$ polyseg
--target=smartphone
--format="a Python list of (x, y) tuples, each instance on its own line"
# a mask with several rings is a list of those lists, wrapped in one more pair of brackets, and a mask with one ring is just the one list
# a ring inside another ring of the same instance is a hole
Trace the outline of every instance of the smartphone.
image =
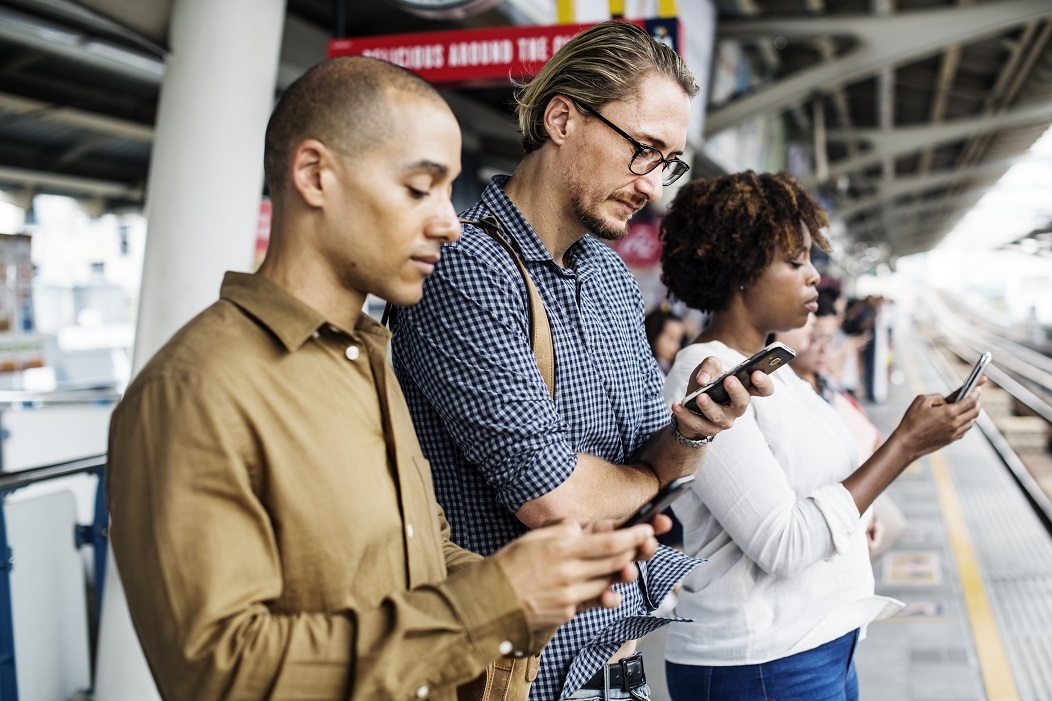
[(627, 528), (642, 523), (648, 522), (663, 511), (689, 489), (694, 480), (694, 476), (690, 475), (675, 479), (658, 492), (653, 498), (643, 505), (631, 516), (617, 528)]
[(948, 397), (948, 402), (954, 403), (968, 395), (983, 374), (987, 365), (990, 361), (992, 356), (990, 352), (983, 352), (971, 370), (968, 376), (960, 387)]
[(704, 393), (718, 403), (725, 405), (730, 404), (730, 398), (723, 384), (724, 379), (732, 375), (738, 378), (747, 390), (751, 385), (751, 376), (756, 370), (769, 374), (792, 361), (796, 355), (793, 350), (777, 341), (770, 344), (754, 355), (735, 367), (726, 372), (708, 384), (685, 396), (682, 402), (687, 409), (695, 413), (702, 413), (697, 405), (697, 396)]

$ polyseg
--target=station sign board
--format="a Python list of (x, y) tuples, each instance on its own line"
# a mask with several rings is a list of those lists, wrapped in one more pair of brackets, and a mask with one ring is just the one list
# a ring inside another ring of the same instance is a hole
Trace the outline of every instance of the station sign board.
[[(469, 87), (508, 86), (510, 80), (521, 80), (534, 76), (561, 46), (576, 34), (594, 24), (514, 26), (336, 39), (329, 42), (328, 57), (361, 55), (384, 59), (414, 71), (434, 85)], [(623, 20), (642, 26), (657, 40), (667, 44), (682, 54), (683, 41), (681, 24), (677, 18)]]

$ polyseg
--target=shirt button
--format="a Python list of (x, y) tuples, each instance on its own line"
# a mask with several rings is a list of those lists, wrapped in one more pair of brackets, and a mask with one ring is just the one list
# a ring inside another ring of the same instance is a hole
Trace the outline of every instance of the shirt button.
[(425, 685), (418, 688), (416, 692), (416, 697), (420, 699), (424, 699), (429, 695), (430, 691), (429, 686)]
[(345, 355), (349, 360), (354, 361), (359, 357), (360, 353), (360, 349), (356, 346), (348, 346), (345, 351)]
[(406, 523), (405, 527), (407, 535), (410, 539), (414, 537), (414, 529), (411, 523)]
[(499, 644), (498, 650), (501, 655), (507, 655), (512, 652), (514, 646), (510, 641), (506, 640)]

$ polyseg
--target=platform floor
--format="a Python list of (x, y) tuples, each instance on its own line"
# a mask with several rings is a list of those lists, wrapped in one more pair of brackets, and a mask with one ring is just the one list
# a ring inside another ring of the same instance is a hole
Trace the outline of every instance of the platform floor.
[[(878, 592), (908, 602), (905, 610), (895, 617), (871, 625), (856, 654), (862, 701), (1052, 701), (1052, 541), (981, 430), (975, 429), (960, 441), (915, 463), (887, 491), (908, 520), (899, 540), (873, 564)], [(933, 351), (912, 334), (899, 332), (895, 350), (896, 366), (904, 380), (891, 386), (888, 402), (868, 407), (873, 420), (889, 434), (917, 393), (949, 391)], [(668, 701), (663, 670), (664, 635), (660, 630), (642, 642), (654, 701)]]

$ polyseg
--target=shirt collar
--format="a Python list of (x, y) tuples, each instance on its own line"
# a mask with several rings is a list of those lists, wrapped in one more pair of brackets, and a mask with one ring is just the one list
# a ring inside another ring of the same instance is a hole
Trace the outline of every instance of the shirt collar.
[(520, 211), (507, 195), (504, 188), (511, 176), (505, 175), (495, 175), (482, 194), (481, 200), (491, 212), (497, 215), (504, 225), (501, 230), (516, 244), (522, 259), (533, 262), (543, 262), (550, 261), (555, 268), (562, 270), (569, 269), (581, 274), (597, 264), (597, 256), (600, 252), (597, 247), (607, 247), (588, 233), (568, 248), (565, 257), (567, 265), (565, 269), (555, 265), (553, 258), (541, 241), (532, 227)]
[[(322, 327), (332, 325), (322, 314), (303, 302), (290, 292), (268, 279), (257, 274), (249, 274), (230, 271), (225, 274), (220, 293), (220, 297), (234, 304), (268, 328), (290, 352), (297, 350)], [(355, 329), (358, 333), (380, 336), (379, 341), (385, 343), (390, 333), (373, 319), (363, 312), (360, 316)]]

